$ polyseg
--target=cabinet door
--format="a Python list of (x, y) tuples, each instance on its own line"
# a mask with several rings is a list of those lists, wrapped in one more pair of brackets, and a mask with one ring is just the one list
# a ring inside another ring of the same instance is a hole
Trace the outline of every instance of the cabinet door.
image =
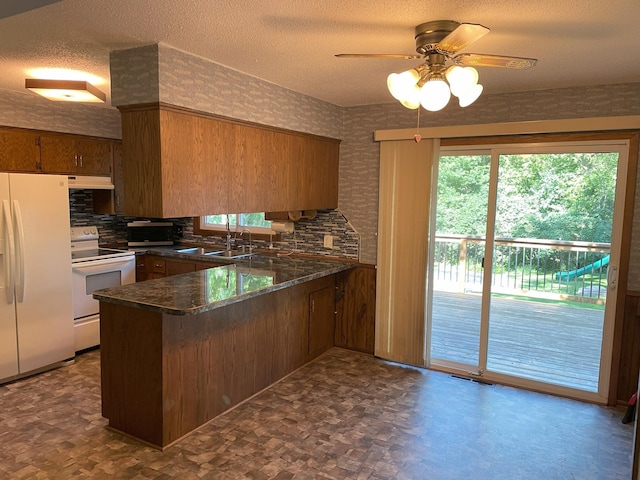
[(47, 136), (41, 136), (41, 162), (43, 171), (47, 173), (84, 175), (111, 175), (112, 154), (111, 142), (106, 140), (75, 138), (71, 136)]
[(331, 286), (309, 293), (309, 301), (308, 354), (311, 356), (315, 356), (331, 348), (334, 344), (335, 316), (335, 286)]
[(0, 129), (0, 171), (11, 172), (38, 172), (40, 160), (39, 135), (36, 133), (7, 129), (8, 130)]
[(113, 173), (112, 177), (114, 185), (113, 197), (114, 201), (114, 210), (116, 214), (124, 215), (124, 183), (122, 163), (122, 146), (121, 142), (112, 142), (113, 154)]
[(287, 210), (305, 210), (337, 208), (338, 190), (339, 150), (339, 143), (331, 140), (304, 136), (290, 135), (290, 160), (296, 159), (286, 165), (288, 178), (286, 191), (287, 195)]
[(336, 275), (336, 313), (335, 346), (373, 354), (374, 350), (375, 308), (376, 269), (368, 265), (341, 272)]
[(161, 278), (165, 277), (166, 273), (166, 262), (164, 258), (158, 256), (152, 255), (146, 255), (146, 265), (147, 279), (152, 279)]
[(166, 271), (166, 276), (176, 275), (184, 273), (192, 272), (196, 271), (196, 266), (195, 262), (185, 260), (169, 259), (165, 259)]
[(146, 265), (148, 260), (148, 255), (136, 255), (136, 282), (144, 281), (148, 279), (147, 269)]
[(112, 169), (112, 142), (103, 140), (87, 139), (78, 139), (76, 142), (80, 166), (79, 172), (83, 175), (99, 175), (110, 176)]

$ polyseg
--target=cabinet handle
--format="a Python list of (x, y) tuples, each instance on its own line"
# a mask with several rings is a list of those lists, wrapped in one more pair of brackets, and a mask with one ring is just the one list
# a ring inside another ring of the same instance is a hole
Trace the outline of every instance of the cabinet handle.
[(311, 303), (311, 312), (314, 313), (315, 311), (315, 300), (312, 300)]
[(77, 168), (78, 165), (78, 156), (76, 153), (74, 156), (74, 163)]
[(83, 167), (83, 156), (81, 155), (79, 155), (80, 163), (80, 167)]

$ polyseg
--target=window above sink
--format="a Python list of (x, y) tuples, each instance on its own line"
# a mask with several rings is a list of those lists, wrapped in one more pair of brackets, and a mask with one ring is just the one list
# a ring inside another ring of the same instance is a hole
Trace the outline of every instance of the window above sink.
[(228, 219), (230, 231), (239, 233), (243, 230), (247, 229), (254, 233), (260, 233), (267, 234), (271, 233), (271, 221), (265, 220), (264, 212), (256, 212), (252, 213), (236, 213), (212, 215), (200, 217), (200, 229), (219, 231), (226, 232)]

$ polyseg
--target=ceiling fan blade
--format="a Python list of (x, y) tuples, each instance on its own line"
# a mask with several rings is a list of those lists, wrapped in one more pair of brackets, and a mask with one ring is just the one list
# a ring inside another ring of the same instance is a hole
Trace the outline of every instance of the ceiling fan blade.
[(436, 49), (441, 53), (455, 53), (481, 38), (488, 33), (489, 33), (490, 29), (479, 24), (461, 23), (457, 28), (450, 33), (437, 44)]
[(335, 54), (335, 57), (342, 58), (380, 58), (403, 59), (419, 59), (424, 57), (422, 55), (412, 54)]
[(457, 65), (468, 66), (475, 66), (498, 67), (518, 69), (527, 69), (533, 67), (537, 64), (537, 59), (529, 58), (505, 56), (468, 53), (463, 53), (452, 58), (453, 63)]

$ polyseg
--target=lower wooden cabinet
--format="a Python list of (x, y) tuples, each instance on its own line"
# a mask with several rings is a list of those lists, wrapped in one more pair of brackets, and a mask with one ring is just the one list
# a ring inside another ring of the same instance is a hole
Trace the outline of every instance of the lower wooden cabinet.
[(135, 259), (136, 261), (136, 282), (139, 282), (147, 280), (147, 275), (146, 264), (148, 255), (136, 255)]
[(171, 259), (165, 259), (165, 270), (166, 276), (176, 275), (184, 273), (195, 272), (196, 270), (196, 262), (192, 261)]
[(124, 305), (100, 302), (101, 320), (101, 374), (102, 412), (112, 428), (160, 448), (165, 448), (221, 413), (231, 408), (299, 368), (313, 358), (309, 353), (309, 328), (306, 315), (310, 299), (315, 299), (314, 325), (325, 338), (318, 345), (331, 341), (326, 329), (334, 312), (327, 306), (334, 301), (335, 277), (331, 275), (261, 295), (195, 315), (178, 316)]
[(136, 280), (137, 282), (197, 271), (227, 264), (222, 262), (189, 260), (181, 258), (172, 258), (150, 254), (136, 256)]
[(309, 296), (308, 352), (310, 356), (316, 356), (333, 347), (334, 343), (335, 317), (335, 284), (331, 284), (321, 289), (311, 292)]
[(372, 354), (374, 353), (375, 302), (376, 286), (376, 271), (374, 265), (361, 265), (355, 268), (336, 274), (336, 311), (335, 346)]
[(621, 346), (619, 370), (617, 378), (617, 398), (613, 399), (619, 404), (626, 405), (634, 392), (638, 390), (638, 373), (640, 370), (640, 291), (627, 291), (625, 296), (622, 326)]
[[(308, 293), (308, 337), (307, 353), (311, 359), (334, 346), (374, 354), (376, 271), (374, 265), (359, 265), (359, 266), (324, 279), (323, 287)], [(226, 264), (209, 261), (200, 261), (147, 254), (136, 256), (136, 282), (207, 269)]]

